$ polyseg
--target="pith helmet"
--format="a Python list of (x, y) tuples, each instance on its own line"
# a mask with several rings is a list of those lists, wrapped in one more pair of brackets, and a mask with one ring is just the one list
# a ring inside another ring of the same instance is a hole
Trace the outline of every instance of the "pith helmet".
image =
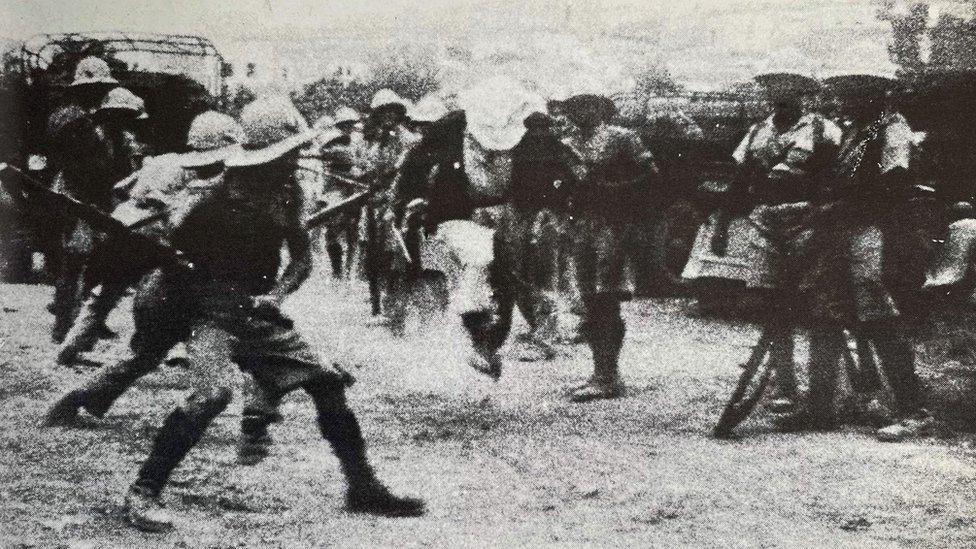
[(345, 123), (355, 123), (361, 121), (361, 115), (353, 109), (349, 107), (341, 107), (334, 113), (334, 124), (337, 125)]
[(118, 84), (118, 81), (112, 77), (110, 69), (107, 63), (103, 60), (97, 57), (85, 57), (79, 61), (76, 67), (73, 80), (70, 86), (76, 86), (90, 84)]
[(412, 108), (408, 110), (408, 117), (415, 122), (433, 122), (448, 114), (448, 110), (444, 103), (437, 97), (430, 95), (418, 101)]
[(214, 111), (207, 111), (196, 116), (192, 122), (187, 137), (187, 146), (192, 150), (180, 156), (180, 163), (183, 167), (192, 168), (222, 163), (230, 156), (238, 152), (243, 138), (243, 130), (240, 124), (228, 115)]
[(257, 100), (244, 107), (240, 120), (244, 135), (240, 150), (224, 162), (229, 167), (239, 167), (259, 165), (273, 161), (316, 138), (319, 132), (310, 129), (306, 121), (290, 101), (284, 96)]
[(393, 109), (398, 110), (404, 116), (410, 107), (410, 103), (395, 92), (389, 89), (380, 89), (373, 97), (370, 104), (370, 108), (373, 112), (385, 109)]
[(98, 108), (98, 112), (113, 110), (131, 112), (136, 119), (147, 119), (148, 115), (145, 110), (145, 103), (142, 99), (126, 88), (122, 87), (117, 87), (112, 89), (106, 94)]

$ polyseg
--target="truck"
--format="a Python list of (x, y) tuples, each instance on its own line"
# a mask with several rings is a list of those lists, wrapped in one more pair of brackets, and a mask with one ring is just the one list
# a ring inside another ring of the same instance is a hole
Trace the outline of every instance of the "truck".
[[(13, 46), (4, 53), (0, 81), (0, 161), (26, 167), (31, 159), (38, 160), (43, 149), (47, 119), (53, 108), (58, 104), (71, 82), (76, 64), (84, 57), (94, 56), (106, 60), (119, 83), (143, 98), (152, 121), (143, 137), (152, 155), (180, 150), (183, 146), (190, 122), (199, 113), (217, 106), (223, 101), (228, 66), (209, 38), (185, 35), (119, 32), (84, 32), (36, 35)], [(4, 189), (0, 187), (0, 281), (13, 282), (35, 281), (32, 256), (48, 247), (56, 236), (31, 222), (32, 213), (29, 208)], [(57, 267), (50, 260), (46, 270), (50, 271)], [(54, 175), (40, 171), (41, 177)]]

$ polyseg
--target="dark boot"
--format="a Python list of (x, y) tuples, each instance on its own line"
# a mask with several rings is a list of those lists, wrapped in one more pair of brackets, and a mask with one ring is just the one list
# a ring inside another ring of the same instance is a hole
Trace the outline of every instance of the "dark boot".
[(887, 331), (876, 330), (872, 335), (881, 365), (891, 387), (895, 408), (894, 412), (899, 417), (910, 417), (919, 413), (923, 408), (922, 384), (915, 370), (914, 359), (914, 350), (910, 341), (895, 326)]
[(333, 241), (327, 244), (327, 253), (329, 257), (333, 276), (335, 279), (339, 279), (343, 278), (343, 250), (341, 244)]
[[(267, 425), (266, 423), (260, 432), (246, 432), (242, 430), (242, 437), (237, 454), (237, 462), (242, 465), (249, 466), (257, 465), (266, 459), (270, 453), (270, 449), (273, 445), (273, 440), (267, 430)], [(242, 423), (246, 420), (242, 419)]]
[(62, 343), (73, 324), (80, 308), (83, 297), (82, 286), (82, 278), (84, 270), (84, 258), (73, 254), (66, 254), (63, 260), (60, 273), (55, 285), (54, 299), (51, 308), (55, 318), (52, 330), (52, 341), (58, 344)]
[(259, 394), (260, 388), (256, 388), (249, 397), (250, 402), (246, 404), (242, 412), (241, 427), (241, 440), (238, 450), (238, 463), (245, 465), (255, 465), (261, 462), (269, 455), (273, 440), (268, 431), (269, 425), (282, 419), (277, 408), (280, 399), (270, 397), (262, 399), (263, 393)]
[(590, 380), (585, 384), (572, 392), (570, 399), (575, 402), (588, 402), (593, 400), (618, 398), (624, 394), (624, 386), (619, 377), (618, 361), (626, 329), (620, 313), (619, 302), (614, 300), (588, 312), (583, 329), (593, 354), (594, 372)]
[(105, 337), (110, 334), (115, 335), (105, 325), (106, 319), (124, 295), (125, 287), (107, 287), (103, 286), (101, 291), (88, 297), (83, 303), (80, 314), (74, 324), (68, 332), (63, 343), (58, 352), (56, 362), (61, 365), (68, 365), (73, 363), (79, 353), (91, 350), (98, 339)]
[(860, 394), (865, 395), (873, 394), (883, 390), (883, 385), (879, 374), (878, 365), (871, 348), (870, 339), (859, 334), (855, 334), (858, 365), (857, 373), (852, 381), (855, 391)]
[(395, 271), (390, 274), (387, 286), (387, 290), (383, 300), (383, 306), (388, 322), (388, 327), (394, 336), (401, 337), (405, 336), (408, 303), (412, 287), (407, 274), (400, 271)]
[(119, 397), (123, 394), (139, 379), (155, 369), (167, 351), (158, 349), (138, 354), (132, 358), (104, 368), (98, 372), (79, 388), (68, 393), (51, 408), (45, 420), (46, 426), (67, 425), (73, 422), (80, 408), (84, 408), (89, 413), (97, 418), (103, 417)]
[(357, 419), (353, 413), (345, 404), (341, 388), (320, 391), (313, 397), (318, 411), (318, 424), (323, 437), (329, 442), (340, 463), (348, 485), (346, 500), (347, 509), (351, 512), (393, 517), (422, 516), (426, 511), (424, 502), (416, 498), (395, 496), (376, 477), (367, 459), (365, 444)]
[(463, 324), (470, 337), (474, 353), (469, 358), (469, 365), (477, 371), (486, 375), (497, 381), (500, 377), (502, 372), (502, 364), (498, 351), (507, 337), (510, 326), (511, 309), (508, 309), (508, 323), (503, 316), (497, 323), (490, 311), (472, 311), (461, 314)]
[(69, 392), (58, 400), (48, 411), (41, 425), (45, 427), (66, 426), (71, 426), (76, 422), (79, 411), (84, 406), (87, 401), (87, 394), (81, 389), (76, 389)]
[(156, 434), (148, 457), (141, 467), (134, 486), (153, 496), (158, 496), (166, 484), (172, 472), (202, 436), (213, 419), (228, 407), (232, 394), (228, 389), (216, 389), (205, 394), (193, 393), (183, 407), (176, 408), (166, 419)]
[(834, 398), (837, 380), (837, 370), (844, 343), (842, 333), (839, 329), (829, 328), (813, 328), (810, 335), (810, 388), (807, 400), (802, 409), (793, 414), (777, 420), (778, 429), (786, 432), (808, 430), (835, 430), (837, 425), (834, 409)]

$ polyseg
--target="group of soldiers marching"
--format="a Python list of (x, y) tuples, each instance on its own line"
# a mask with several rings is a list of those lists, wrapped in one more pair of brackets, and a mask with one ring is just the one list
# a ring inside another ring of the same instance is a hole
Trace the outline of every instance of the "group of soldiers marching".
[[(393, 495), (373, 473), (357, 419), (344, 398), (353, 377), (341, 367), (321, 360), (279, 307), (310, 276), (314, 259), (302, 165), (310, 158), (320, 162), (316, 207), (352, 203), (326, 222), (325, 247), (334, 277), (351, 277), (358, 249), (369, 285), (372, 313), (397, 332), (403, 331), (404, 295), (420, 277), (423, 239), (447, 221), (469, 219), (482, 204), (465, 186), (463, 146), (448, 138), (464, 128), (464, 116), (432, 98), (413, 104), (386, 89), (376, 93), (365, 116), (345, 106), (310, 127), (287, 98), (261, 98), (246, 106), (237, 120), (213, 110), (199, 114), (190, 127), (184, 152), (149, 156), (139, 136), (150, 119), (140, 98), (117, 84), (103, 60), (88, 57), (80, 62), (66, 102), (50, 116), (47, 163), (36, 168), (56, 174), (54, 188), (113, 217), (132, 232), (176, 252), (160, 260), (130, 240), (104, 237), (85, 219), (65, 223), (53, 312), (59, 363), (71, 363), (106, 333), (105, 318), (130, 288), (136, 289), (129, 357), (99, 370), (55, 402), (44, 421), (49, 426), (73, 426), (82, 410), (99, 419), (139, 379), (154, 372), (172, 350), (182, 345), (192, 380), (187, 398), (164, 419), (126, 497), (127, 516), (136, 527), (156, 531), (173, 525), (159, 498), (171, 474), (237, 392), (239, 369), (247, 373), (238, 461), (253, 466), (268, 455), (281, 397), (298, 388), (310, 394), (322, 436), (331, 444), (348, 482), (347, 505), (351, 511), (391, 516), (423, 515), (423, 501)], [(889, 441), (924, 432), (934, 421), (925, 410), (911, 346), (900, 318), (897, 292), (886, 273), (891, 263), (908, 272), (910, 256), (900, 257), (893, 243), (914, 237), (899, 213), (911, 188), (910, 160), (918, 137), (888, 102), (889, 80), (865, 78), (829, 87), (844, 104), (842, 123), (811, 110), (808, 99), (823, 94), (822, 83), (793, 76), (767, 84), (774, 113), (751, 128), (733, 155), (743, 174), (725, 206), (702, 229), (686, 271), (688, 279), (733, 278), (765, 291), (769, 300), (767, 326), (773, 333), (776, 394), (773, 404), (783, 430), (832, 429), (839, 423), (833, 402), (845, 329), (873, 346), (894, 394), (895, 411), (878, 436)], [(579, 338), (592, 350), (593, 376), (569, 395), (577, 403), (624, 395), (618, 362), (626, 331), (621, 305), (633, 295), (627, 267), (657, 169), (651, 152), (634, 131), (615, 125), (616, 106), (606, 97), (581, 93), (524, 118), (525, 133), (512, 152), (511, 182), (491, 241), (492, 257), (486, 275), (493, 306), (461, 314), (481, 369), (497, 378), (502, 370), (499, 356), (518, 306), (534, 333), (545, 333), (557, 310), (547, 286), (553, 268), (541, 234), (540, 215), (558, 220), (569, 244), (580, 314)], [(810, 393), (801, 401), (794, 370), (793, 330), (810, 327)]]

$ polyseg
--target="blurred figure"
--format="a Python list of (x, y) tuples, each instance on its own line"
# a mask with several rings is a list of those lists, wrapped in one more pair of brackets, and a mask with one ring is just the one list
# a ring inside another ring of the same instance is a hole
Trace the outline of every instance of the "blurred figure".
[[(62, 141), (61, 168), (55, 181), (55, 188), (77, 199), (107, 212), (111, 210), (113, 186), (140, 167), (146, 150), (139, 137), (138, 121), (147, 118), (143, 101), (127, 89), (118, 87), (107, 93), (96, 110), (71, 125), (76, 129)], [(90, 277), (88, 289), (83, 284), (83, 274), (86, 263), (100, 238), (99, 234), (85, 222), (74, 220), (67, 224), (59, 277), (56, 283), (52, 310), (55, 320), (52, 330), (52, 339), (57, 343), (61, 343), (74, 322), (85, 294), (91, 289), (94, 278)]]
[(576, 403), (621, 396), (624, 388), (619, 375), (618, 360), (625, 334), (625, 327), (620, 308), (621, 302), (632, 298), (632, 292), (624, 272), (627, 256), (625, 246), (629, 239), (635, 220), (643, 214), (640, 200), (657, 171), (652, 156), (636, 133), (609, 123), (617, 111), (612, 101), (605, 97), (593, 95), (576, 95), (563, 102), (562, 107), (575, 129), (564, 139), (576, 158), (574, 172), (579, 182), (570, 198), (572, 214), (575, 218), (574, 234), (576, 239), (574, 258), (577, 285), (582, 297), (584, 311), (581, 330), (593, 353), (594, 371), (588, 383), (573, 391), (571, 397)]
[[(358, 158), (364, 153), (365, 141), (360, 127), (361, 115), (350, 107), (340, 107), (331, 118), (333, 125), (342, 134), (321, 145), (321, 154), (327, 171), (325, 177), (324, 202), (322, 206), (339, 202), (351, 196), (358, 188), (345, 178), (351, 178)], [(356, 213), (338, 215), (325, 226), (326, 251), (329, 257), (333, 278), (340, 279), (350, 276), (356, 244), (359, 217)]]
[[(786, 302), (790, 286), (786, 277), (792, 246), (791, 240), (809, 207), (809, 202), (817, 193), (818, 178), (840, 141), (841, 129), (818, 113), (806, 111), (807, 98), (820, 92), (821, 84), (810, 78), (789, 73), (774, 73), (755, 78), (766, 90), (774, 111), (768, 118), (752, 126), (732, 155), (739, 169), (738, 179), (726, 195), (726, 204), (702, 226), (683, 274), (685, 278), (694, 281), (717, 279), (743, 282), (747, 288), (762, 291), (769, 303), (763, 325), (774, 333), (770, 360), (776, 374), (772, 410), (790, 411), (798, 398), (794, 361), (793, 327), (796, 323)], [(707, 306), (709, 286), (701, 285), (699, 298), (700, 306)]]
[(497, 308), (496, 312), (469, 313), (463, 320), (472, 337), (475, 348), (487, 365), (479, 369), (500, 370), (498, 351), (504, 344), (511, 330), (512, 318), (516, 305), (530, 327), (529, 342), (546, 360), (556, 356), (552, 344), (556, 338), (557, 306), (551, 294), (558, 290), (558, 250), (554, 239), (548, 233), (569, 210), (569, 199), (576, 184), (576, 175), (571, 168), (580, 162), (554, 131), (554, 120), (546, 114), (534, 112), (523, 121), (527, 132), (512, 150), (511, 184), (505, 211), (495, 232), (493, 245), (494, 257), (489, 269), (488, 279)]
[(908, 338), (897, 300), (898, 292), (894, 281), (914, 278), (912, 272), (921, 272), (908, 201), (912, 194), (911, 158), (917, 137), (903, 116), (892, 109), (889, 97), (896, 83), (886, 78), (868, 75), (829, 78), (826, 82), (842, 101), (844, 116), (852, 122), (831, 165), (810, 236), (809, 261), (800, 279), (800, 296), (808, 305), (812, 322), (810, 361), (810, 395), (805, 407), (782, 423), (785, 429), (829, 429), (837, 424), (833, 404), (838, 364), (844, 342), (841, 329), (849, 327), (872, 342), (894, 396), (896, 422), (877, 431), (878, 439), (892, 441), (927, 433), (935, 422), (923, 406), (923, 389), (914, 368), (914, 349)]
[[(168, 239), (174, 217), (197, 197), (187, 189), (190, 182), (196, 180), (194, 189), (201, 189), (221, 176), (223, 171), (223, 158), (232, 153), (241, 137), (241, 129), (233, 118), (217, 112), (209, 111), (196, 116), (189, 129), (187, 139), (188, 152), (181, 154), (170, 154), (149, 158), (141, 169), (116, 186), (116, 190), (126, 194), (127, 198), (113, 210), (113, 217), (143, 233), (164, 240)], [(65, 365), (73, 363), (79, 354), (92, 348), (106, 319), (130, 287), (136, 285), (145, 273), (146, 266), (138, 263), (124, 244), (108, 240), (96, 250), (85, 275), (93, 289), (83, 304), (81, 313), (58, 351), (56, 362)]]
[[(404, 253), (396, 235), (392, 220), (387, 214), (390, 209), (388, 193), (399, 166), (407, 151), (417, 144), (420, 138), (406, 127), (409, 102), (390, 90), (384, 89), (377, 92), (371, 102), (371, 111), (364, 125), (365, 147), (353, 172), (366, 182), (374, 192), (361, 217), (360, 228), (360, 248), (365, 250), (365, 266), (370, 296), (371, 312), (374, 317), (379, 317), (383, 311), (382, 303), (384, 294), (389, 295), (389, 285), (393, 282), (390, 275), (395, 255)], [(378, 318), (376, 323), (389, 324), (390, 318)]]

